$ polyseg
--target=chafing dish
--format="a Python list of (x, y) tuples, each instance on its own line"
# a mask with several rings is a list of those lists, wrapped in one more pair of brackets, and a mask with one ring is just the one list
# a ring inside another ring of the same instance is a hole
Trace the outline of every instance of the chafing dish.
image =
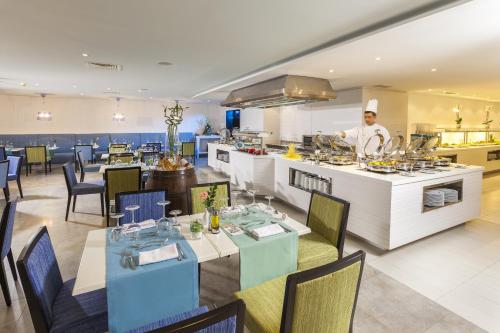
[(415, 159), (414, 162), (414, 168), (417, 169), (433, 168), (434, 166), (434, 161), (431, 159)]
[(354, 163), (352, 156), (331, 156), (328, 161), (330, 164), (337, 165), (349, 165)]
[(450, 158), (438, 157), (434, 159), (434, 166), (446, 167), (451, 165), (451, 160)]
[(397, 171), (396, 165), (397, 167), (397, 165), (395, 161), (371, 161), (367, 163), (366, 168), (369, 171), (388, 174), (391, 173), (396, 173)]

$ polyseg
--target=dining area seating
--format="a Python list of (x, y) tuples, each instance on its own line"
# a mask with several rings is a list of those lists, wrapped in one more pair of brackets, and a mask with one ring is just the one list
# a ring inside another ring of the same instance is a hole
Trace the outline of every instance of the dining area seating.
[(10, 164), (9, 160), (2, 160), (4, 161), (0, 161), (0, 188), (2, 188), (4, 195), (6, 201), (8, 201), (10, 196), (9, 186), (8, 182), (9, 164)]
[(52, 173), (52, 153), (48, 151), (46, 146), (43, 145), (39, 146), (25, 146), (25, 155), (26, 159), (25, 163), (26, 169), (26, 176), (32, 172), (32, 165), (39, 164), (43, 166), (46, 175), (48, 169)]
[(13, 200), (7, 202), (7, 203), (3, 210), (0, 221), (0, 283), (6, 305), (10, 307), (12, 302), (11, 298), (5, 265), (5, 258), (7, 258), (14, 281), (17, 281), (18, 278), (14, 260), (11, 247), (13, 234), (14, 222), (17, 205), (17, 200)]
[(106, 216), (106, 223), (109, 228), (110, 216), (111, 207), (115, 205), (115, 198), (117, 193), (125, 192), (140, 191), (142, 182), (141, 170), (141, 166), (129, 167), (107, 168), (104, 172), (104, 179), (106, 183), (105, 190)]
[(9, 164), (7, 180), (10, 181), (15, 181), (17, 184), (18, 189), (20, 197), (24, 199), (23, 192), (21, 182), (21, 171), (23, 160), (23, 156), (7, 156), (7, 160), (9, 161)]
[(89, 164), (87, 159), (83, 156), (83, 152), (79, 150), (76, 154), (77, 159), (78, 163), (78, 168), (80, 172), (80, 182), (83, 182), (85, 179), (85, 175), (87, 172), (92, 173), (97, 172), (99, 171), (102, 164)]

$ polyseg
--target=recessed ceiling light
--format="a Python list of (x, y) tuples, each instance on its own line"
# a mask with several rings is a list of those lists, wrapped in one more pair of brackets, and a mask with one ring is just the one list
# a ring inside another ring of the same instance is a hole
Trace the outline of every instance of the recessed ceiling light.
[(429, 92), (433, 91), (431, 90), (433, 89), (428, 89)]
[(149, 99), (153, 99), (154, 98), (150, 96)]
[(75, 85), (71, 86), (74, 88), (77, 88), (77, 86)]
[(82, 92), (81, 91), (80, 96), (84, 96), (84, 93)]
[(85, 53), (80, 54), (84, 57), (88, 57), (89, 55), (86, 53)]
[(380, 61), (381, 59), (381, 57), (376, 57), (375, 59), (376, 61)]
[(166, 66), (171, 66), (172, 64), (171, 62), (165, 61), (161, 61), (157, 63), (159, 64), (157, 65)]
[(26, 86), (26, 82), (20, 82), (20, 85), (24, 87)]
[(333, 73), (334, 71), (334, 69), (330, 69), (329, 72), (329, 73)]
[(433, 68), (432, 67), (431, 72), (436, 72), (437, 70), (437, 68)]
[(39, 83), (37, 83), (33, 84), (37, 87), (39, 86)]
[(147, 91), (150, 89), (144, 88), (140, 88), (142, 89), (138, 89), (137, 92), (142, 93)]
[(112, 89), (108, 87), (108, 88), (105, 89), (109, 91)]

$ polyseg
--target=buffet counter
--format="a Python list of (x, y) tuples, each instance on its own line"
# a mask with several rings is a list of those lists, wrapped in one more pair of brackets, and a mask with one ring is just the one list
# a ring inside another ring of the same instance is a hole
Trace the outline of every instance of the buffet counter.
[(217, 171), (222, 172), (231, 177), (231, 183), (235, 184), (239, 189), (246, 190), (252, 189), (258, 191), (258, 194), (266, 194), (274, 192), (274, 156), (270, 155), (255, 155), (238, 151), (233, 145), (210, 143), (208, 145), (208, 165)]
[[(226, 147), (229, 154), (229, 173), (232, 183), (243, 189), (257, 189), (261, 195), (273, 193), (277, 197), (305, 211), (309, 208), (311, 189), (322, 191), (350, 202), (350, 211), (347, 230), (379, 248), (389, 250), (479, 217), (482, 187), (482, 176), (484, 168), (480, 166), (469, 166), (462, 168), (441, 168), (442, 172), (430, 173), (416, 172), (416, 176), (410, 177), (397, 174), (379, 174), (360, 169), (357, 165), (337, 166), (324, 163), (317, 165), (311, 161), (292, 160), (284, 158), (283, 155), (271, 153), (263, 156), (255, 156)], [(430, 207), (424, 204), (426, 193), (430, 190), (443, 188), (451, 190), (458, 196), (458, 200), (439, 207)], [(209, 165), (213, 166), (213, 157), (210, 152), (219, 149), (214, 145), (209, 149)]]
[(486, 173), (487, 172), (492, 172), (500, 170), (500, 145), (480, 145), (478, 146), (456, 147), (446, 147), (438, 148), (437, 153), (438, 156), (448, 157), (457, 163), (475, 165), (483, 166)]

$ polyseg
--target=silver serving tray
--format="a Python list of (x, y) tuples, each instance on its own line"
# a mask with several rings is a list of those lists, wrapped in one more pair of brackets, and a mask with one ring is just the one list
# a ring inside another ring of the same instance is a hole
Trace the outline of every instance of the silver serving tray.
[(387, 174), (393, 173), (396, 173), (397, 171), (396, 167), (394, 166), (371, 165), (367, 164), (366, 168), (368, 171)]

